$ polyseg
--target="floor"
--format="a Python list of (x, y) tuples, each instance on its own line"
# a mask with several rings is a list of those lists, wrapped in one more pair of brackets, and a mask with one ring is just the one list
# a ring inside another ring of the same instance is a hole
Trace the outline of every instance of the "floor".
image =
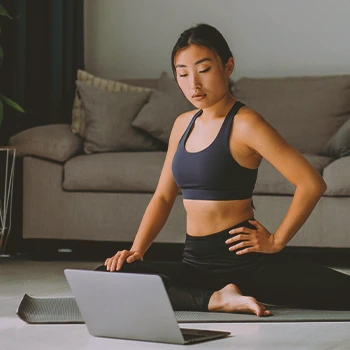
[[(24, 293), (34, 297), (56, 297), (72, 295), (63, 273), (64, 268), (93, 269), (102, 261), (85, 261), (65, 260), (46, 262), (42, 262), (25, 259), (16, 259), (9, 257), (3, 257), (0, 261), (0, 337), (1, 349), (12, 350), (25, 348), (26, 350), (55, 349), (75, 350), (84, 349), (173, 349), (188, 348), (188, 346), (158, 343), (98, 338), (90, 336), (85, 325), (30, 325), (17, 318), (16, 311)], [(277, 349), (338, 350), (350, 348), (350, 322), (282, 323), (258, 323), (251, 323), (181, 324), (182, 327), (231, 331), (232, 335), (228, 338), (190, 345), (190, 348), (211, 349), (248, 349), (252, 350)], [(335, 269), (350, 274), (350, 264), (349, 267), (335, 267)]]

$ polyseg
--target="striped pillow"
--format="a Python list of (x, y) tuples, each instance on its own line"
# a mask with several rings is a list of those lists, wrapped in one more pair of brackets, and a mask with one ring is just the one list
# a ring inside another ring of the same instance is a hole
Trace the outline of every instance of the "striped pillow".
[[(130, 85), (122, 82), (99, 78), (87, 72), (82, 70), (78, 70), (77, 75), (77, 80), (82, 82), (88, 85), (97, 87), (103, 90), (110, 92), (142, 92), (153, 91), (154, 89), (150, 88)], [(78, 89), (76, 88), (75, 98), (73, 106), (72, 115), (72, 122), (71, 129), (74, 134), (79, 135), (84, 138), (85, 136), (85, 116), (84, 111)]]

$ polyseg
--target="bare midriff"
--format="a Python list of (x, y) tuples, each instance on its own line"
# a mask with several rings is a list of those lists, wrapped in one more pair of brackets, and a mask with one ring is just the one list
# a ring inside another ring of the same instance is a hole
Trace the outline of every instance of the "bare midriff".
[(223, 201), (213, 200), (200, 200), (184, 199), (183, 202), (187, 215), (186, 232), (192, 236), (205, 236), (225, 229), (248, 219), (254, 217), (254, 211), (251, 205), (252, 198), (237, 200), (227, 200)]

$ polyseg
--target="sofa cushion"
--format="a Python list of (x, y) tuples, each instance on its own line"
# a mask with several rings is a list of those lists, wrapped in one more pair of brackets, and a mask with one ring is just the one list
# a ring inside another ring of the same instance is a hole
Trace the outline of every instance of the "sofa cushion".
[[(73, 191), (104, 191), (127, 192), (140, 192), (153, 193), (156, 189), (165, 158), (166, 152), (118, 152), (116, 153), (106, 153), (77, 156), (66, 162), (64, 166), (64, 176), (63, 189)], [(264, 157), (259, 168), (258, 178), (253, 194), (270, 194), (293, 195), (295, 190), (295, 186), (282, 176)], [(323, 168), (332, 162), (332, 158), (304, 154), (305, 158), (322, 174)]]
[(338, 75), (340, 76), (306, 77), (264, 78), (242, 78), (235, 83), (235, 97), (243, 102), (249, 107), (260, 113), (288, 142), (300, 152), (321, 155), (325, 145), (350, 116), (350, 75)]
[(324, 195), (327, 196), (350, 196), (350, 156), (346, 156), (348, 157), (343, 157), (336, 160), (324, 168), (323, 177), (327, 185), (327, 189)]
[(324, 148), (324, 154), (330, 157), (337, 158), (345, 157), (346, 156), (350, 156), (350, 117), (341, 127), (337, 132), (327, 143)]
[[(258, 171), (257, 181), (254, 189), (253, 194), (272, 194), (289, 195), (293, 195), (295, 191), (296, 187), (291, 183), (269, 162), (264, 158), (263, 158)], [(334, 160), (329, 157), (320, 156), (309, 154), (302, 154), (316, 170), (322, 175), (324, 168)]]
[(102, 90), (77, 81), (77, 86), (82, 99), (86, 120), (84, 147), (86, 153), (98, 152), (121, 151), (142, 151), (157, 150), (160, 142), (144, 131), (132, 127), (131, 122), (147, 101), (151, 92), (119, 92), (115, 93)]
[(63, 187), (65, 190), (78, 191), (99, 191), (132, 192), (142, 192), (153, 193), (156, 188), (164, 162), (166, 153), (164, 152), (114, 152), (112, 153), (104, 153), (78, 156), (71, 159), (64, 164), (64, 176)]
[(171, 131), (176, 118), (183, 113), (197, 108), (189, 102), (180, 89), (174, 79), (171, 79), (166, 72), (163, 72), (159, 80), (158, 90), (153, 91), (148, 103), (141, 110), (133, 121), (132, 126), (143, 130), (165, 143), (168, 143)]
[(39, 126), (28, 129), (18, 133), (10, 138), (9, 144), (15, 146), (17, 156), (34, 156), (56, 161), (60, 162), (64, 162), (70, 158), (80, 153), (83, 153), (83, 138), (73, 134), (69, 124), (51, 124), (51, 125)]
[[(77, 80), (84, 83), (88, 85), (94, 86), (102, 90), (112, 92), (129, 92), (127, 91), (135, 92), (154, 91), (154, 82), (145, 79), (131, 80), (132, 79), (118, 81), (100, 78), (83, 70), (77, 70)], [(71, 127), (73, 133), (82, 136), (80, 137), (85, 137), (85, 113), (82, 107), (82, 103), (81, 98), (79, 95), (78, 89), (76, 89), (75, 97), (73, 106), (72, 115), (72, 123)], [(139, 84), (143, 84), (147, 86), (138, 86)]]

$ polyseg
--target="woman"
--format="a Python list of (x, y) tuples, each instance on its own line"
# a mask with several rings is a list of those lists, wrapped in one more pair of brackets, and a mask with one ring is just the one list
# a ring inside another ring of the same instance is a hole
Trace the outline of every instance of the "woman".
[[(147, 208), (131, 249), (118, 252), (95, 270), (158, 274), (162, 277), (174, 310), (192, 310), (254, 313), (259, 316), (268, 316), (272, 313), (261, 303), (325, 309), (350, 309), (350, 276), (344, 274), (318, 264), (281, 255), (281, 251), (305, 222), (326, 189), (324, 180), (302, 155), (284, 140), (281, 136), (260, 114), (234, 98), (228, 88), (229, 78), (234, 68), (234, 59), (225, 39), (215, 28), (206, 24), (200, 24), (183, 32), (173, 49), (171, 61), (175, 79), (187, 99), (199, 109), (179, 115), (175, 122), (170, 136), (168, 150), (157, 188)], [(259, 166), (263, 157), (284, 175), (296, 188), (291, 206), (277, 231), (272, 234), (254, 217), (252, 195)], [(183, 200), (187, 215), (187, 232), (182, 262), (144, 262), (143, 256), (166, 222), (178, 193), (178, 188), (182, 188)]]

